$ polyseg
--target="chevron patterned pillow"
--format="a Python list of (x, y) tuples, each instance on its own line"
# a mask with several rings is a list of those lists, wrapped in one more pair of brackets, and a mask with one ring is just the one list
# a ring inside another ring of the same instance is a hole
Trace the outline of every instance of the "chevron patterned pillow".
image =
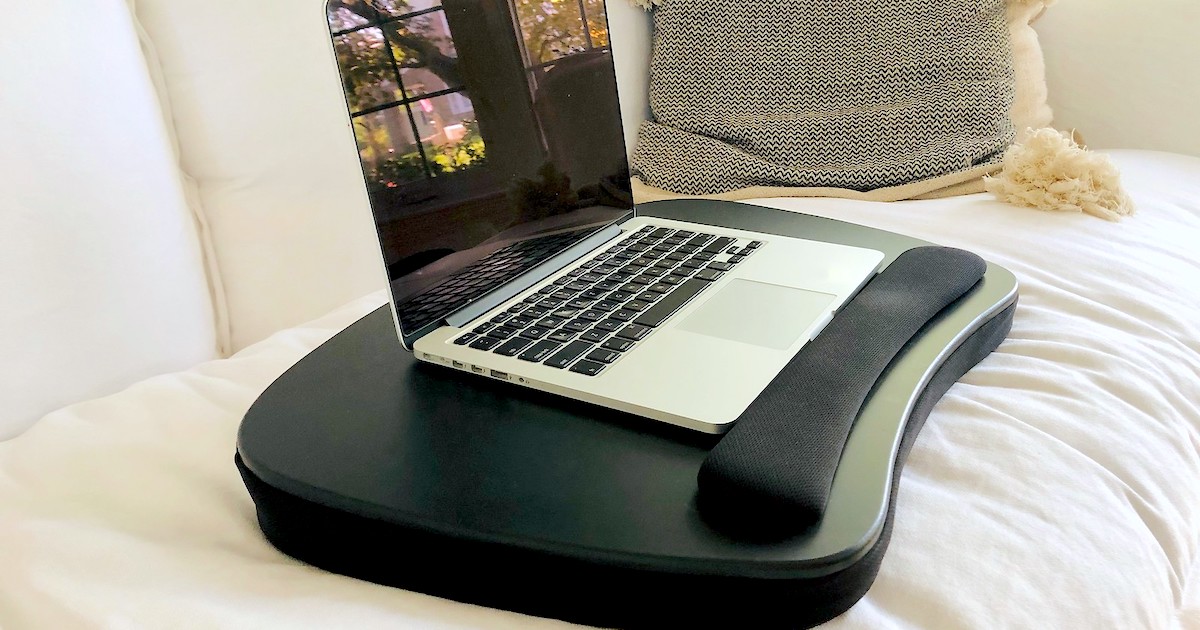
[[(1005, 0), (889, 0), (885, 2), (849, 2), (845, 0), (662, 0), (654, 6), (654, 46), (650, 70), (650, 102), (653, 119), (642, 124), (632, 163), (634, 171), (646, 185), (684, 194), (712, 195), (749, 187), (802, 187), (864, 192), (905, 186), (917, 194), (973, 179), (998, 167), (1013, 138), (1014, 69)], [(915, 182), (931, 182), (929, 187), (910, 187)]]

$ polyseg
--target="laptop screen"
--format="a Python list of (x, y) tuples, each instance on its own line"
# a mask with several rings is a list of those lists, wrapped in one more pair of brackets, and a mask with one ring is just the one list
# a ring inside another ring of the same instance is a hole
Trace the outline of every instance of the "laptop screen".
[(603, 0), (328, 0), (328, 22), (401, 330), (406, 339), (441, 325), (446, 317), (630, 212), (633, 204)]

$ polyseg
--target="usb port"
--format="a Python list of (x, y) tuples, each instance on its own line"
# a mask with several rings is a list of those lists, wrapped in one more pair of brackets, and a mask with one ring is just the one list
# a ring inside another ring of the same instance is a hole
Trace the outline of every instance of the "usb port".
[(471, 368), (473, 372), (481, 374), (485, 373), (485, 369), (482, 367), (474, 365), (472, 365)]
[(461, 362), (457, 361), (452, 361), (452, 364), (454, 368), (463, 369), (465, 369), (465, 364)]
[(507, 373), (496, 370), (490, 370), (490, 375), (495, 378), (506, 380), (508, 380), (509, 376)]

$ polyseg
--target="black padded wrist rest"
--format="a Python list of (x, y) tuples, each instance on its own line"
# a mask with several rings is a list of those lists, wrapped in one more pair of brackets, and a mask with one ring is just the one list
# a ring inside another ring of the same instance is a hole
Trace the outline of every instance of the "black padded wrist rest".
[(698, 474), (699, 508), (711, 523), (747, 534), (775, 535), (797, 532), (822, 518), (841, 455), (855, 418), (875, 383), (896, 355), (935, 316), (964, 295), (983, 278), (987, 265), (977, 254), (946, 247), (919, 247), (905, 252), (861, 290), (818, 337), (804, 347), (741, 416), (731, 431), (720, 441), (705, 460)]

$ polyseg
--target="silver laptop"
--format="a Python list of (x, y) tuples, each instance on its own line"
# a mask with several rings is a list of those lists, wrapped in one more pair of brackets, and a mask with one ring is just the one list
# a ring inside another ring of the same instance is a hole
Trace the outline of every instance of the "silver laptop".
[(603, 0), (571, 0), (559, 3), (520, 0), (330, 0), (328, 18), (390, 284), (394, 319), (403, 345), (423, 361), (709, 433), (723, 433), (788, 362), (876, 271), (884, 256), (878, 251), (658, 218), (634, 208)]

